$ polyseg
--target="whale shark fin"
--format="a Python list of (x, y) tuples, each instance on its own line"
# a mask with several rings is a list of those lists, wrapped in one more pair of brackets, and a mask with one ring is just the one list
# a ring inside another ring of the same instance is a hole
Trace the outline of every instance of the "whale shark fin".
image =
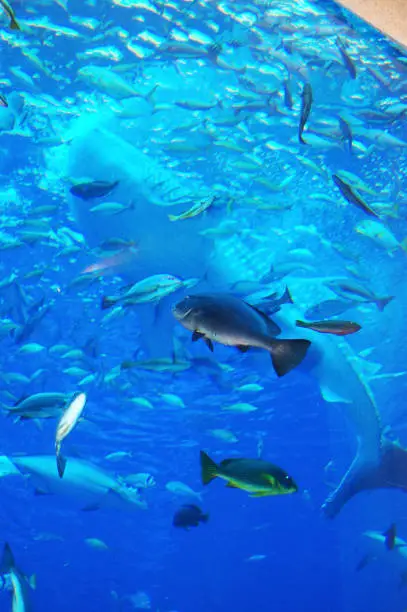
[(351, 403), (351, 400), (347, 399), (346, 399), (341, 396), (327, 385), (325, 385), (321, 383), (320, 388), (321, 394), (323, 398), (326, 402), (333, 403)]
[(407, 450), (396, 443), (385, 439), (382, 440), (380, 457), (378, 462), (367, 462), (358, 454), (339, 485), (329, 496), (322, 506), (324, 514), (329, 518), (334, 518), (351, 498), (361, 491), (385, 488), (395, 488), (407, 492)]

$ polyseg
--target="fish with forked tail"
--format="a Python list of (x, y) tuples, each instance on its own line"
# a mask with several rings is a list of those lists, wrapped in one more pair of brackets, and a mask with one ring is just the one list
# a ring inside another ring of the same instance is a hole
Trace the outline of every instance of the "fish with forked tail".
[(299, 365), (303, 360), (311, 343), (307, 340), (299, 339), (275, 339), (281, 332), (280, 327), (259, 310), (236, 297), (228, 294), (199, 294), (187, 296), (173, 307), (173, 313), (176, 319), (187, 329), (193, 332), (192, 340), (196, 341), (202, 338), (207, 344), (209, 349), (213, 352), (213, 342), (215, 341), (226, 346), (236, 346), (241, 352), (245, 352), (251, 347), (267, 349), (270, 353), (274, 369), (279, 377), (283, 376)]

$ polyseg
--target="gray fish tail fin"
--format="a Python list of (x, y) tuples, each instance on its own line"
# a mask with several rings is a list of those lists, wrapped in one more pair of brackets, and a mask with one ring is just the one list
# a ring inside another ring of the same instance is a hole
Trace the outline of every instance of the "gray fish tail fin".
[(384, 439), (382, 442), (380, 456), (378, 461), (367, 461), (358, 453), (355, 459), (339, 485), (323, 504), (322, 508), (325, 515), (329, 518), (334, 518), (348, 501), (358, 493), (362, 491), (385, 488), (395, 488), (407, 492), (407, 449), (403, 448), (394, 442)]
[(62, 454), (58, 453), (56, 456), (56, 460), (59, 477), (62, 479), (64, 474), (67, 462), (67, 460)]
[(281, 377), (285, 375), (300, 364), (305, 357), (311, 342), (303, 339), (296, 339), (292, 340), (272, 340), (270, 344), (270, 352), (273, 366), (277, 376)]

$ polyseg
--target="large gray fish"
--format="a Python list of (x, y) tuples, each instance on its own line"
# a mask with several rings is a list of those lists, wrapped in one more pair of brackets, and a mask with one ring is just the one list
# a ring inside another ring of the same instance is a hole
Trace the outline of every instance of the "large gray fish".
[(313, 101), (313, 94), (311, 85), (309, 83), (305, 83), (301, 96), (302, 96), (301, 112), (298, 137), (299, 137), (299, 142), (303, 144), (307, 144), (304, 140), (302, 136), (304, 128), (310, 114), (311, 109)]
[(218, 293), (220, 294), (201, 294), (188, 296), (173, 307), (173, 313), (176, 319), (187, 329), (193, 332), (192, 341), (202, 338), (212, 351), (214, 341), (227, 346), (234, 346), (244, 353), (251, 347), (262, 348), (270, 352), (274, 370), (278, 376), (283, 376), (296, 367), (302, 362), (311, 343), (307, 340), (297, 339), (274, 339), (280, 334), (281, 329), (261, 311), (233, 295)]
[(96, 510), (102, 507), (111, 507), (122, 510), (147, 509), (147, 504), (142, 498), (138, 489), (127, 485), (118, 477), (89, 462), (72, 457), (67, 464), (63, 479), (61, 479), (56, 468), (54, 455), (23, 456), (9, 457), (2, 455), (0, 459), (0, 478), (13, 475), (19, 475), (28, 476), (35, 489), (36, 495), (58, 495), (70, 497), (82, 510)]

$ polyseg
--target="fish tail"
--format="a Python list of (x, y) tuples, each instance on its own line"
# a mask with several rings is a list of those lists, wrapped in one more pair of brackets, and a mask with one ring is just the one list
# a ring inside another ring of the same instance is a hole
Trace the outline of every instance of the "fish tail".
[(102, 298), (101, 305), (101, 309), (103, 310), (108, 309), (112, 307), (116, 304), (117, 300), (113, 297), (103, 296)]
[(6, 542), (3, 549), (3, 554), (0, 566), (0, 571), (1, 575), (10, 573), (10, 571), (16, 567), (15, 562), (14, 556), (11, 549), (10, 545)]
[(307, 328), (308, 326), (309, 325), (305, 322), (300, 320), (296, 320), (296, 326), (302, 328)]
[(218, 466), (205, 452), (201, 450), (200, 453), (201, 473), (202, 483), (205, 485), (209, 484), (212, 480), (216, 478), (218, 474)]
[(303, 138), (302, 133), (299, 133), (299, 143), (306, 145), (307, 145), (307, 143)]
[(338, 515), (345, 504), (358, 493), (364, 491), (385, 488), (398, 489), (407, 492), (407, 450), (394, 442), (383, 438), (380, 445), (380, 457), (378, 461), (373, 461), (369, 458), (364, 457), (363, 453), (359, 452), (339, 485), (323, 504), (322, 509), (327, 518), (333, 518)]
[(283, 294), (281, 299), (284, 300), (284, 303), (289, 303), (294, 304), (294, 301), (290, 292), (289, 288), (286, 285), (286, 288)]
[(206, 523), (208, 522), (209, 518), (209, 513), (205, 514), (202, 514), (200, 518), (201, 522)]
[(277, 376), (281, 377), (285, 375), (300, 364), (303, 360), (311, 343), (310, 341), (302, 339), (295, 339), (293, 340), (272, 340), (270, 344), (270, 352), (273, 366)]
[(15, 30), (21, 30), (21, 28), (20, 26), (14, 17), (12, 17), (10, 23), (10, 29)]
[(62, 478), (64, 474), (67, 462), (67, 460), (63, 455), (58, 452), (56, 456), (56, 460), (59, 477)]
[(376, 304), (380, 312), (381, 311), (382, 312), (387, 305), (394, 299), (394, 296), (389, 296), (384, 298), (376, 300)]

